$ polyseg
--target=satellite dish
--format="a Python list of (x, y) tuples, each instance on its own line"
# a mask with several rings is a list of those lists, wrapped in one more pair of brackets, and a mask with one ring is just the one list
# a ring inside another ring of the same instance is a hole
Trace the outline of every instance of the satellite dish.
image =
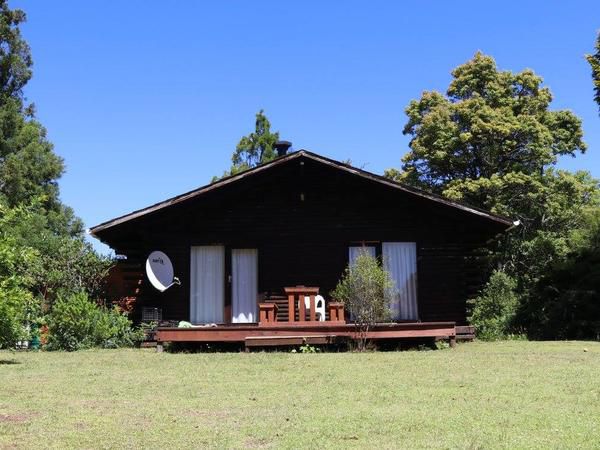
[(153, 251), (148, 257), (146, 261), (146, 273), (149, 280), (153, 287), (162, 292), (175, 284), (181, 284), (178, 278), (174, 277), (174, 273), (172, 264), (168, 256), (164, 253), (160, 251)]

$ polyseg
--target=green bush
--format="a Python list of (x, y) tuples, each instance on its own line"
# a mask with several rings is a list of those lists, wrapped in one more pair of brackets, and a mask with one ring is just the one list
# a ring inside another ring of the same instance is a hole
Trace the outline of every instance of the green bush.
[(2, 206), (0, 203), (0, 348), (13, 348), (19, 340), (26, 340), (28, 336), (26, 324), (31, 317), (31, 312), (37, 299), (30, 293), (31, 280), (27, 273), (27, 269), (36, 256), (34, 251), (28, 248), (15, 246), (15, 240), (7, 237), (2, 228), (3, 212)]
[(31, 296), (29, 292), (23, 289), (16, 287), (8, 287), (4, 281), (0, 281), (0, 348), (13, 348), (18, 341), (26, 338), (26, 330), (24, 326), (25, 308), (25, 303), (24, 299)]
[(590, 228), (589, 233), (581, 243), (579, 247), (563, 261), (554, 264), (545, 276), (541, 278), (531, 295), (530, 301), (526, 304), (521, 313), (522, 320), (527, 328), (529, 336), (536, 339), (593, 339), (600, 340), (600, 220)]
[(78, 293), (65, 297), (59, 297), (48, 317), (48, 348), (54, 350), (65, 350), (70, 351), (92, 347), (113, 348), (132, 346), (137, 341), (141, 340), (142, 334), (140, 330), (133, 329), (131, 321), (116, 308), (109, 309), (98, 305), (89, 299), (86, 293)]
[(477, 337), (483, 340), (494, 340), (506, 338), (512, 334), (514, 321), (519, 303), (519, 297), (516, 291), (517, 284), (515, 280), (505, 273), (501, 271), (494, 271), (484, 288), (478, 297), (468, 302), (472, 307), (471, 314), (468, 320), (476, 329)]
[(394, 286), (389, 274), (382, 266), (381, 261), (365, 253), (361, 253), (351, 266), (347, 267), (340, 281), (331, 295), (335, 300), (343, 302), (345, 308), (350, 314), (356, 328), (358, 346), (359, 350), (365, 350), (367, 342), (366, 338), (369, 328), (378, 322), (390, 319), (390, 294)]

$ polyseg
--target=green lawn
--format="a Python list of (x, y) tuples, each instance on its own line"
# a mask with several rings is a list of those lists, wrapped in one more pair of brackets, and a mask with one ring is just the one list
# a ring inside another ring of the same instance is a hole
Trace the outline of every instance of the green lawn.
[(589, 342), (505, 342), (464, 344), (453, 350), (365, 353), (294, 354), (286, 353), (157, 354), (152, 350), (102, 350), (67, 353), (0, 353), (0, 448), (66, 447), (103, 448), (196, 448), (201, 447), (254, 448), (348, 448), (600, 448), (600, 344)]

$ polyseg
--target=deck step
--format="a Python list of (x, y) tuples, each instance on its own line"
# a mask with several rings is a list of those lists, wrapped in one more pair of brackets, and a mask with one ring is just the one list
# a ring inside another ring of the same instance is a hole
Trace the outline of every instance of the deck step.
[(311, 344), (330, 344), (336, 342), (339, 336), (327, 334), (325, 335), (293, 336), (294, 335), (286, 336), (253, 336), (245, 338), (245, 346), (248, 347), (271, 346), (283, 346)]
[(457, 335), (462, 334), (475, 334), (475, 327), (473, 326), (456, 326), (455, 329), (456, 329), (456, 333)]
[(475, 335), (473, 334), (457, 334), (456, 336), (456, 340), (459, 341), (471, 341), (475, 339)]
[(473, 341), (475, 338), (475, 327), (473, 326), (456, 326), (455, 328), (456, 336), (456, 340), (459, 341)]

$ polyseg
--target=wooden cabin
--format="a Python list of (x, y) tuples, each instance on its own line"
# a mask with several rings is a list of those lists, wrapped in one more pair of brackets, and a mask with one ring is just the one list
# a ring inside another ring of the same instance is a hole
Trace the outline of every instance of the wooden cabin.
[[(302, 292), (294, 302), (284, 288), (303, 286), (317, 289), (329, 306), (334, 300), (330, 295), (347, 265), (362, 251), (381, 257), (398, 288), (392, 304), (393, 320), (407, 329), (429, 323), (466, 324), (466, 299), (476, 293), (485, 277), (478, 259), (479, 252), (491, 239), (511, 226), (511, 220), (433, 195), (302, 149), (268, 163), (93, 227), (90, 233), (127, 258), (119, 263), (120, 280), (126, 287), (124, 295), (136, 298), (134, 316), (138, 319), (150, 311), (162, 320), (189, 321), (194, 324), (218, 324), (205, 334), (225, 326), (227, 331), (256, 329), (259, 318), (259, 304), (276, 303), (275, 317), (265, 309), (263, 323), (269, 317), (281, 326), (290, 326), (289, 321), (310, 321), (300, 315)], [(153, 250), (160, 250), (170, 257), (181, 284), (160, 293), (151, 287), (143, 272), (145, 260)], [(202, 340), (208, 337), (190, 338), (192, 331), (185, 331), (187, 340)], [(325, 323), (332, 319), (328, 308)], [(307, 315), (313, 307), (311, 303), (306, 309)], [(258, 335), (265, 336), (264, 327)]]

